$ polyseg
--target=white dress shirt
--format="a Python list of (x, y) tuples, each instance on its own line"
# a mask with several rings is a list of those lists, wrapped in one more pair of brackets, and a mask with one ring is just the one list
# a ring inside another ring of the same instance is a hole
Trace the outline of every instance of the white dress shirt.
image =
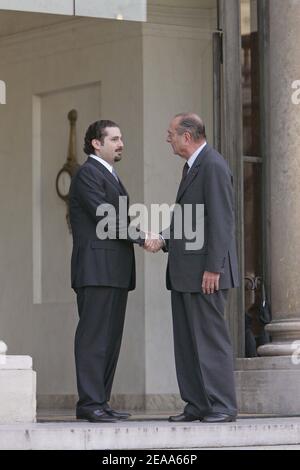
[(199, 154), (205, 147), (207, 144), (206, 140), (204, 143), (204, 144), (199, 147), (191, 156), (187, 161), (187, 162), (189, 166), (189, 172)]
[(111, 165), (106, 161), (100, 157), (93, 154), (90, 154), (90, 157), (93, 158), (99, 162), (104, 166), (111, 172), (109, 173), (113, 173), (113, 166)]

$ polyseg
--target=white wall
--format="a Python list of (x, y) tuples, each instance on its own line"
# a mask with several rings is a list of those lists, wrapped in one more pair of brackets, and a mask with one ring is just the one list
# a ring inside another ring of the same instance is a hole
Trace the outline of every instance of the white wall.
[[(7, 104), (0, 107), (0, 156), (1, 160), (0, 189), (1, 232), (0, 245), (1, 264), (0, 269), (0, 336), (8, 345), (10, 354), (32, 354), (38, 378), (38, 393), (46, 395), (57, 394), (72, 394), (76, 393), (73, 353), (73, 340), (77, 319), (77, 312), (74, 295), (70, 289), (69, 272), (71, 241), (65, 220), (65, 206), (55, 193), (55, 176), (66, 160), (68, 140), (68, 111), (73, 108), (78, 109), (78, 154), (81, 162), (83, 158), (82, 148), (83, 136), (89, 123), (102, 117), (115, 120), (120, 124), (126, 141), (125, 156), (117, 171), (129, 189), (134, 203), (143, 200), (142, 93), (142, 44), (139, 24), (101, 22), (97, 20), (82, 20), (68, 25), (51, 26), (47, 29), (24, 33), (0, 41), (0, 64), (2, 79), (7, 83)], [(115, 386), (116, 393), (144, 393), (144, 340), (143, 254), (139, 252), (137, 262), (139, 275), (136, 292), (130, 295), (124, 341)]]

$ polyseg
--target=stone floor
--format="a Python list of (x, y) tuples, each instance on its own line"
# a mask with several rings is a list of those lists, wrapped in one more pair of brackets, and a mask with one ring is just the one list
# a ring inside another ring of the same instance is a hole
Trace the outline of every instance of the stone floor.
[(170, 413), (136, 413), (127, 421), (104, 424), (95, 424), (82, 421), (76, 421), (73, 410), (59, 411), (39, 410), (37, 423), (27, 424), (0, 425), (0, 449), (67, 450), (104, 450), (163, 449), (219, 449), (261, 449), (265, 450), (274, 449), (300, 449), (300, 417), (240, 416), (235, 423), (215, 424), (205, 424), (198, 422), (178, 424), (169, 423), (167, 419)]

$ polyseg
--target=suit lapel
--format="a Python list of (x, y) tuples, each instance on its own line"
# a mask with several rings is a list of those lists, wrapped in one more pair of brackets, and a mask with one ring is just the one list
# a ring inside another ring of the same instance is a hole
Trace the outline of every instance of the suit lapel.
[(88, 157), (88, 162), (100, 170), (103, 175), (110, 183), (114, 185), (114, 187), (118, 190), (121, 195), (125, 195), (129, 196), (124, 186), (119, 179), (119, 183), (112, 174), (106, 167), (96, 160), (94, 158)]
[(125, 187), (121, 181), (119, 177), (119, 186), (121, 187), (122, 193), (122, 194), (127, 196), (128, 198), (129, 196)]
[(181, 181), (178, 191), (176, 199), (176, 203), (179, 202), (185, 192), (186, 191), (193, 180), (198, 173), (200, 167), (203, 162), (203, 160), (207, 153), (209, 149), (210, 148), (208, 144), (207, 144), (204, 149), (200, 152), (192, 167), (184, 180)]

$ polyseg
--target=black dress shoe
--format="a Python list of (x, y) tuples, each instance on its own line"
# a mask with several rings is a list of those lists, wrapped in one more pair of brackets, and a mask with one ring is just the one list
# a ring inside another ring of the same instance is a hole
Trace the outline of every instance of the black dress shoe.
[(115, 410), (114, 410), (108, 405), (106, 405), (104, 409), (105, 412), (110, 416), (118, 420), (124, 420), (130, 418), (131, 414), (129, 413), (123, 412), (119, 412)]
[(170, 422), (180, 423), (181, 422), (186, 422), (201, 421), (202, 419), (202, 417), (198, 417), (184, 413), (174, 416), (170, 416), (168, 420)]
[(77, 419), (87, 420), (87, 421), (96, 423), (99, 422), (113, 423), (117, 421), (116, 418), (114, 418), (106, 413), (107, 412), (101, 409), (96, 409), (98, 410), (86, 411), (79, 411), (75, 414)]
[(223, 423), (234, 422), (236, 421), (236, 417), (234, 416), (222, 413), (213, 413), (204, 417), (203, 420), (204, 423)]

